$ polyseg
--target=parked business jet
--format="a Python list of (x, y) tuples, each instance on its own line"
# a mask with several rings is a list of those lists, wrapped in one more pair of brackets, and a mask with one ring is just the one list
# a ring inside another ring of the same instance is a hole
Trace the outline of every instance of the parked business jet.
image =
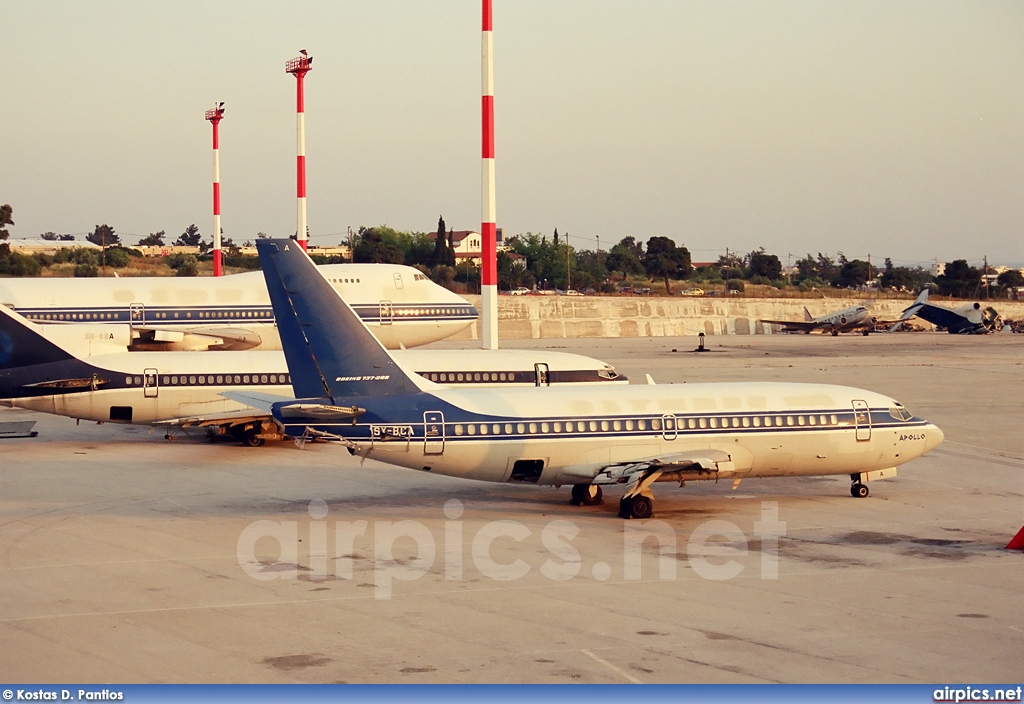
[(915, 315), (936, 326), (945, 328), (950, 334), (982, 334), (1001, 331), (1004, 325), (1001, 317), (993, 307), (982, 308), (980, 303), (976, 302), (952, 309), (927, 302), (929, 289), (924, 289), (912, 305), (904, 310), (896, 324), (907, 320)]
[[(131, 326), (133, 351), (281, 349), (262, 274), (256, 271), (215, 278), (140, 277), (106, 278), (0, 279), (0, 302), (38, 324), (119, 323)], [(462, 298), (436, 284), (412, 267), (386, 264), (337, 264), (320, 267), (333, 290), (345, 295), (361, 318), (387, 348), (413, 347), (449, 337), (471, 325), (479, 316), (475, 308)]]
[[(269, 412), (267, 400), (293, 400), (285, 359), (281, 350), (233, 352), (129, 352), (130, 332), (127, 325), (93, 324), (37, 325), (0, 305), (0, 403), (90, 421), (164, 425), (169, 432), (176, 427), (202, 427), (212, 434), (231, 435), (254, 447), (269, 439), (283, 437)], [(552, 351), (415, 349), (394, 351), (395, 359), (414, 374), (452, 386), (488, 385), (510, 387), (605, 383), (624, 384), (629, 381), (607, 363), (579, 355)], [(247, 399), (255, 393), (265, 408), (254, 408)]]
[(850, 474), (854, 496), (867, 496), (865, 481), (895, 474), (895, 467), (923, 454), (943, 441), (943, 431), (882, 394), (842, 386), (783, 383), (733, 383), (525, 389), (443, 387), (410, 374), (375, 340), (344, 300), (330, 294), (330, 286), (299, 247), (289, 240), (262, 240), (257, 244), (297, 400), (271, 404), (270, 411), (288, 435), (302, 440), (329, 439), (345, 445), (351, 453), (418, 470), (478, 480), (573, 486), (572, 500), (581, 505), (601, 502), (602, 486), (621, 484), (626, 488), (618, 509), (623, 517), (647, 518), (653, 513), (653, 482), (705, 479)]
[(801, 332), (808, 334), (816, 330), (830, 331), (833, 336), (837, 336), (841, 332), (848, 332), (860, 329), (865, 337), (876, 324), (876, 320), (865, 306), (860, 305), (846, 308), (833, 313), (818, 317), (812, 317), (807, 308), (804, 307), (805, 319), (801, 321), (769, 320), (763, 320), (759, 322), (783, 326), (782, 332)]

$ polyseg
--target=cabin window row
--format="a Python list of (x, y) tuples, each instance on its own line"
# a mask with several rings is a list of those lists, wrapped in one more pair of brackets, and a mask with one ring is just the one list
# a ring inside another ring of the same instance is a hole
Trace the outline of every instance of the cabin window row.
[(345, 284), (354, 283), (361, 283), (361, 280), (357, 278), (333, 278), (329, 280), (333, 283), (347, 283)]
[[(161, 384), (165, 386), (186, 385), (218, 385), (229, 384), (233, 385), (254, 384), (267, 384), (290, 383), (290, 375), (284, 374), (264, 374), (257, 375), (160, 375)], [(125, 384), (129, 386), (143, 384), (143, 376), (126, 376)]]
[(432, 316), (441, 315), (455, 315), (459, 313), (458, 309), (452, 308), (432, 308), (428, 309), (410, 308), (394, 308), (393, 314), (399, 316), (424, 316), (428, 315)]
[(731, 417), (706, 417), (681, 419), (667, 418), (585, 421), (543, 422), (492, 424), (454, 424), (454, 435), (493, 435), (573, 433), (645, 430), (659, 431), (764, 427), (841, 426), (838, 414), (817, 414), (812, 415), (774, 415)]
[[(433, 382), (442, 383), (448, 383), (499, 382), (517, 382), (516, 372), (475, 372), (471, 373), (439, 372), (420, 372), (421, 376)], [(534, 383), (535, 375), (531, 372), (520, 374), (521, 381)]]

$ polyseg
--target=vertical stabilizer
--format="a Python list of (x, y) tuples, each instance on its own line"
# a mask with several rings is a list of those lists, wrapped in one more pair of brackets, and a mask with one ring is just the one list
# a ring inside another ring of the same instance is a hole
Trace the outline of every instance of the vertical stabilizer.
[(11, 369), (64, 361), (74, 359), (73, 355), (48, 340), (39, 333), (35, 324), (3, 305), (0, 305), (0, 369)]
[(295, 241), (287, 239), (262, 239), (256, 243), (296, 397), (305, 398), (376, 396), (415, 393), (420, 389), (397, 364), (349, 306), (337, 293)]

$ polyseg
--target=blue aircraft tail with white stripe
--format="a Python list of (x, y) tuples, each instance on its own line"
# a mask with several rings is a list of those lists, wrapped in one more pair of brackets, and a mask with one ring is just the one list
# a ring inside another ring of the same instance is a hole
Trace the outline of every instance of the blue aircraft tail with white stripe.
[(256, 242), (296, 398), (371, 397), (419, 392), (419, 385), (397, 364), (354, 312), (318, 270), (296, 241), (288, 239), (263, 239)]
[(0, 303), (0, 369), (11, 369), (39, 365), (76, 359), (73, 355), (46, 339), (35, 329), (36, 325)]

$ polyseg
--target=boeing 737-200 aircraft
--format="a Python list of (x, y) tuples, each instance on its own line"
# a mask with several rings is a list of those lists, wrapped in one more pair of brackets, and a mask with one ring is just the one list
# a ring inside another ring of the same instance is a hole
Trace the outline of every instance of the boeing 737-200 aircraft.
[[(0, 303), (38, 324), (119, 323), (131, 326), (133, 351), (281, 349), (263, 278), (259, 271), (214, 278), (142, 277), (75, 279), (0, 279)], [(360, 317), (387, 348), (413, 347), (449, 337), (471, 325), (478, 317), (476, 309), (460, 296), (436, 284), (412, 267), (387, 264), (338, 264), (319, 267), (334, 291), (344, 294)]]
[(575, 387), (524, 389), (443, 387), (405, 372), (363, 325), (344, 300), (336, 296), (305, 253), (289, 240), (260, 240), (258, 248), (297, 400), (272, 404), (271, 411), (288, 435), (301, 439), (328, 439), (342, 443), (354, 454), (421, 471), (489, 481), (573, 486), (574, 503), (600, 503), (602, 486), (620, 484), (626, 488), (618, 508), (623, 517), (647, 518), (653, 511), (652, 483), (704, 479), (849, 474), (853, 496), (867, 496), (865, 480), (895, 474), (895, 467), (920, 456), (943, 441), (943, 431), (882, 394), (841, 386), (787, 383), (734, 383)]
[[(290, 381), (282, 351), (206, 352), (128, 352), (130, 334), (127, 326), (93, 324), (37, 325), (0, 305), (0, 403), (85, 420), (157, 425), (168, 427), (202, 427), (212, 434), (230, 435), (253, 447), (283, 436), (269, 412), (269, 401), (292, 399)], [(545, 386), (567, 384), (628, 383), (605, 362), (578, 355), (552, 351), (415, 349), (395, 351), (395, 358), (414, 373), (447, 385)], [(260, 399), (261, 408), (250, 405), (253, 396)]]

